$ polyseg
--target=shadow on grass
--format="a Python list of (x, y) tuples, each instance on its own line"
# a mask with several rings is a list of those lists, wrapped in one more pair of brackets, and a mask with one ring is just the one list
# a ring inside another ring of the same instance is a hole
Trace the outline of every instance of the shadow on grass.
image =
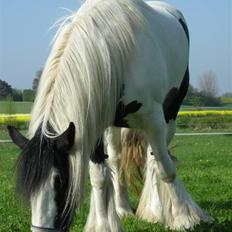
[[(199, 232), (231, 232), (232, 230), (232, 219), (227, 217), (226, 210), (231, 210), (232, 208), (232, 201), (214, 202), (209, 201), (205, 201), (203, 202), (199, 202), (199, 205), (204, 209), (207, 211), (216, 212), (220, 212), (223, 210), (225, 214), (224, 217), (216, 218), (214, 218), (214, 220), (212, 224), (203, 223), (199, 225), (194, 228), (194, 231)], [(209, 215), (212, 216), (213, 218), (213, 215)]]
[(232, 221), (230, 220), (226, 220), (222, 222), (218, 222), (216, 219), (213, 223), (209, 224), (203, 223), (195, 227), (193, 231), (198, 232), (231, 232), (232, 226)]
[(218, 202), (205, 201), (199, 202), (199, 205), (204, 209), (208, 209), (223, 210), (227, 210), (232, 209), (232, 200), (228, 201)]

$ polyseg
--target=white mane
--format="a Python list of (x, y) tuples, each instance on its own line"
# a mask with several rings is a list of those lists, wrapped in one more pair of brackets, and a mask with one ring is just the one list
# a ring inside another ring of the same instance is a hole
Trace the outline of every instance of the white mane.
[[(33, 136), (38, 128), (42, 125), (42, 133), (47, 136), (55, 136), (62, 133), (68, 126), (69, 122), (74, 122), (76, 130), (75, 146), (79, 152), (70, 157), (71, 183), (70, 189), (71, 199), (73, 203), (83, 194), (79, 188), (80, 184), (84, 179), (83, 174), (76, 174), (83, 170), (83, 166), (87, 166), (89, 155), (93, 150), (95, 146), (96, 140), (107, 126), (112, 125), (115, 116), (115, 112), (122, 88), (123, 80), (123, 75), (126, 70), (130, 57), (136, 46), (136, 40), (133, 32), (135, 28), (142, 25), (144, 20), (139, 11), (139, 6), (143, 6), (144, 2), (135, 0), (87, 0), (81, 7), (77, 13), (68, 18), (58, 31), (52, 50), (46, 64), (41, 78), (29, 128), (29, 137)], [(47, 127), (49, 122), (56, 133), (52, 135)], [(76, 176), (80, 176), (79, 180), (75, 179)]]

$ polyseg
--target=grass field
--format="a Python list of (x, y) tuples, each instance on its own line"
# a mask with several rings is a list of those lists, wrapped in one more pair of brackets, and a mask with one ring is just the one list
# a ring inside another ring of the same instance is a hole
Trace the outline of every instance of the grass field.
[[(172, 153), (176, 154), (178, 158), (182, 163), (178, 170), (178, 176), (182, 181), (192, 196), (199, 204), (203, 208), (216, 220), (212, 225), (200, 225), (193, 231), (198, 232), (204, 231), (207, 232), (232, 232), (232, 177), (231, 173), (232, 167), (232, 136), (207, 136), (199, 137), (195, 136), (193, 137), (177, 137), (174, 142), (175, 147)], [(17, 158), (19, 150), (12, 144), (0, 144), (0, 184), (1, 188), (0, 193), (0, 232), (24, 232), (29, 231), (30, 225), (30, 209), (22, 204), (15, 194), (15, 162)], [(160, 232), (169, 231), (164, 229), (162, 225), (152, 224), (136, 220), (133, 218), (123, 220), (125, 231), (132, 232)], [(88, 185), (85, 202), (75, 221), (71, 231), (74, 232), (81, 232), (85, 223), (88, 210), (89, 193), (90, 189)], [(130, 197), (134, 208), (137, 204), (137, 198), (133, 195)], [(6, 138), (6, 135), (1, 136)]]
[(11, 114), (18, 113), (29, 113), (31, 110), (33, 103), (31, 102), (12, 102), (0, 101), (0, 114), (3, 113), (7, 113)]
[[(177, 133), (188, 132), (232, 132), (232, 120), (231, 116), (224, 116), (226, 117), (220, 115), (215, 116), (215, 115), (211, 117), (210, 115), (204, 116), (195, 115), (194, 117), (188, 118), (190, 116), (178, 117), (177, 122)], [(17, 113), (21, 114), (26, 113), (30, 114), (33, 103), (29, 102), (6, 102), (0, 101), (0, 138), (0, 140), (2, 136), (1, 134), (1, 130), (5, 128), (8, 124), (16, 126), (18, 128), (25, 129), (28, 127), (28, 123), (25, 119), (21, 118), (22, 117), (29, 117), (27, 116), (19, 116), (11, 115)], [(184, 113), (192, 111), (206, 114), (206, 110), (210, 112), (215, 111), (223, 112), (227, 110), (232, 110), (232, 102), (231, 106), (227, 105), (222, 107), (202, 107), (198, 108), (190, 106), (181, 106), (181, 113)], [(9, 114), (14, 118), (9, 119), (1, 118), (1, 113)], [(223, 105), (230, 104), (231, 100), (231, 98)], [(18, 117), (22, 119), (16, 118)]]
[[(3, 113), (11, 113), (9, 114), (18, 113), (30, 113), (32, 108), (33, 103), (31, 102), (12, 102), (0, 101), (0, 114)], [(223, 100), (223, 106), (219, 107), (200, 107), (186, 106), (182, 106), (181, 109), (182, 111), (197, 110), (212, 110), (210, 109), (219, 110), (231, 110), (232, 108), (232, 99), (230, 98), (225, 98), (225, 100)]]

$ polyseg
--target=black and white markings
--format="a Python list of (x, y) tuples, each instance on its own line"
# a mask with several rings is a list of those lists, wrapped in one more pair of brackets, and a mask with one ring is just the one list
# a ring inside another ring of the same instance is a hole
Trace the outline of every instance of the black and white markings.
[(177, 115), (181, 105), (187, 93), (189, 85), (189, 70), (187, 67), (184, 77), (182, 81), (179, 89), (175, 88), (170, 89), (165, 98), (163, 104), (163, 109), (166, 122), (167, 123), (171, 120), (176, 120)]
[(128, 114), (132, 114), (135, 113), (142, 107), (142, 103), (141, 103), (136, 100), (135, 100), (130, 103), (126, 105), (124, 105), (123, 101), (120, 101), (118, 104), (116, 111), (115, 117), (114, 126), (119, 127), (124, 127), (129, 128), (129, 126), (125, 118)]

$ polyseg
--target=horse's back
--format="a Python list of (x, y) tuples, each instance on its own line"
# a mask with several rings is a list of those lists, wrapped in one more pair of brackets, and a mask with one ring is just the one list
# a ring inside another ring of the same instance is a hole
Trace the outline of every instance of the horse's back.
[(180, 10), (179, 10), (175, 7), (174, 6), (162, 1), (146, 1), (147, 4), (151, 7), (156, 10), (160, 10), (159, 9), (163, 11), (164, 10), (168, 11), (171, 14), (177, 18), (180, 18), (184, 20), (185, 21), (184, 17)]
[(156, 1), (148, 2), (148, 6), (141, 9), (141, 11), (145, 18), (146, 22), (146, 32), (137, 31), (138, 49), (129, 68), (128, 75), (126, 79), (126, 90), (128, 90), (125, 96), (125, 102), (131, 102), (137, 95), (137, 100), (143, 102), (155, 102), (162, 103), (168, 91), (174, 87), (179, 88), (188, 64), (189, 48), (188, 39), (182, 25), (179, 21), (180, 17), (184, 19), (181, 13), (176, 8), (164, 3)]

